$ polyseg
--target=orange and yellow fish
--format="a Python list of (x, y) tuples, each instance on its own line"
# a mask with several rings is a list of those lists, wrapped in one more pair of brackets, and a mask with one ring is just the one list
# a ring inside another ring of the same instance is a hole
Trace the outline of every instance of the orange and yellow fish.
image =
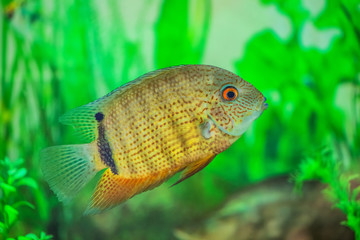
[(100, 171), (106, 169), (100, 179), (85, 213), (97, 213), (115, 206), (139, 193), (152, 189), (161, 184), (175, 174), (182, 171), (181, 179), (176, 184), (193, 175), (209, 164), (217, 155), (231, 146), (262, 113), (267, 107), (264, 95), (252, 85), (233, 73), (217, 67), (206, 65), (181, 65), (150, 72), (116, 89), (100, 99), (75, 109), (61, 117), (60, 122), (71, 125), (89, 138), (90, 143), (86, 144), (54, 146), (44, 149), (41, 154), (41, 166), (46, 180), (60, 200), (70, 200)]

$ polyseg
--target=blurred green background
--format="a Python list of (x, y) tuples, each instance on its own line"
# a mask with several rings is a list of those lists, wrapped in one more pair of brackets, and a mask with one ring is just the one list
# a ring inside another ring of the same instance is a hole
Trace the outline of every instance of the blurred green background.
[[(0, 180), (13, 174), (5, 169), (25, 169), (16, 177), (27, 179), (19, 184), (13, 197), (3, 189), (0, 193), (4, 222), (10, 222), (6, 237), (15, 237), (31, 233), (38, 235), (43, 231), (59, 239), (174, 239), (174, 229), (194, 223), (222, 204), (230, 196), (244, 187), (275, 176), (292, 174), (307, 153), (316, 151), (325, 146), (331, 150), (335, 158), (347, 169), (359, 171), (360, 153), (360, 1), (354, 0), (179, 0), (61, 0), (1, 0), (0, 9), (0, 159), (9, 159), (2, 167), (5, 172)], [(231, 148), (221, 154), (203, 171), (173, 188), (168, 189), (174, 179), (154, 190), (137, 196), (118, 207), (101, 215), (83, 217), (82, 212), (86, 205), (87, 197), (81, 197), (69, 205), (60, 204), (43, 179), (39, 167), (39, 151), (48, 146), (80, 142), (71, 129), (60, 124), (57, 119), (68, 110), (99, 98), (115, 88), (149, 71), (178, 64), (210, 64), (235, 72), (258, 88), (268, 98), (269, 108)], [(5, 198), (12, 203), (25, 199), (33, 205), (5, 209)], [(12, 210), (18, 211), (13, 220), (10, 216)], [(17, 159), (24, 159), (23, 163), (14, 164)]]

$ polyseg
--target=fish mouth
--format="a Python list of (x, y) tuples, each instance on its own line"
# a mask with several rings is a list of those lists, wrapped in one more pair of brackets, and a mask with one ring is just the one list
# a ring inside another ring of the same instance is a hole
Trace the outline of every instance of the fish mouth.
[(264, 96), (264, 100), (262, 104), (262, 109), (265, 110), (268, 108), (268, 103), (266, 103), (267, 98), (265, 97)]
[(266, 103), (267, 98), (265, 97), (264, 97), (262, 102), (259, 101), (259, 102), (256, 108), (255, 109), (256, 112), (262, 112), (268, 108), (268, 103)]

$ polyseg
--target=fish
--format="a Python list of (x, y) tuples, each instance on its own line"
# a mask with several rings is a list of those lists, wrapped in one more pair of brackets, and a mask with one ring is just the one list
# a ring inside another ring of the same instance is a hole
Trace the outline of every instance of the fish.
[(172, 185), (175, 185), (194, 175), (208, 165), (216, 156), (231, 146), (268, 107), (265, 96), (251, 84), (232, 72), (210, 65), (180, 65), (153, 71), (137, 78), (90, 103), (71, 110), (60, 118), (61, 123), (72, 126), (90, 143), (53, 146), (41, 150), (40, 163), (44, 178), (60, 201), (70, 201), (82, 190), (97, 173), (101, 174), (84, 214), (96, 214), (112, 208), (140, 193), (153, 189), (166, 181), (177, 173), (181, 172), (179, 180)]

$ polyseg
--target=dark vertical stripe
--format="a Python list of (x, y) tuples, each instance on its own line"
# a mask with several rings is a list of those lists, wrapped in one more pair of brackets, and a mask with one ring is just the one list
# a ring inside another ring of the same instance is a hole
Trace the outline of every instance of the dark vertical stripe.
[(102, 124), (103, 114), (100, 118), (98, 114), (95, 116), (97, 121), (99, 122), (98, 127), (98, 138), (97, 142), (98, 150), (100, 154), (101, 161), (107, 166), (109, 167), (114, 174), (118, 174), (118, 170), (116, 168), (114, 160), (112, 155), (112, 151), (109, 143), (105, 135), (105, 129), (103, 123)]

